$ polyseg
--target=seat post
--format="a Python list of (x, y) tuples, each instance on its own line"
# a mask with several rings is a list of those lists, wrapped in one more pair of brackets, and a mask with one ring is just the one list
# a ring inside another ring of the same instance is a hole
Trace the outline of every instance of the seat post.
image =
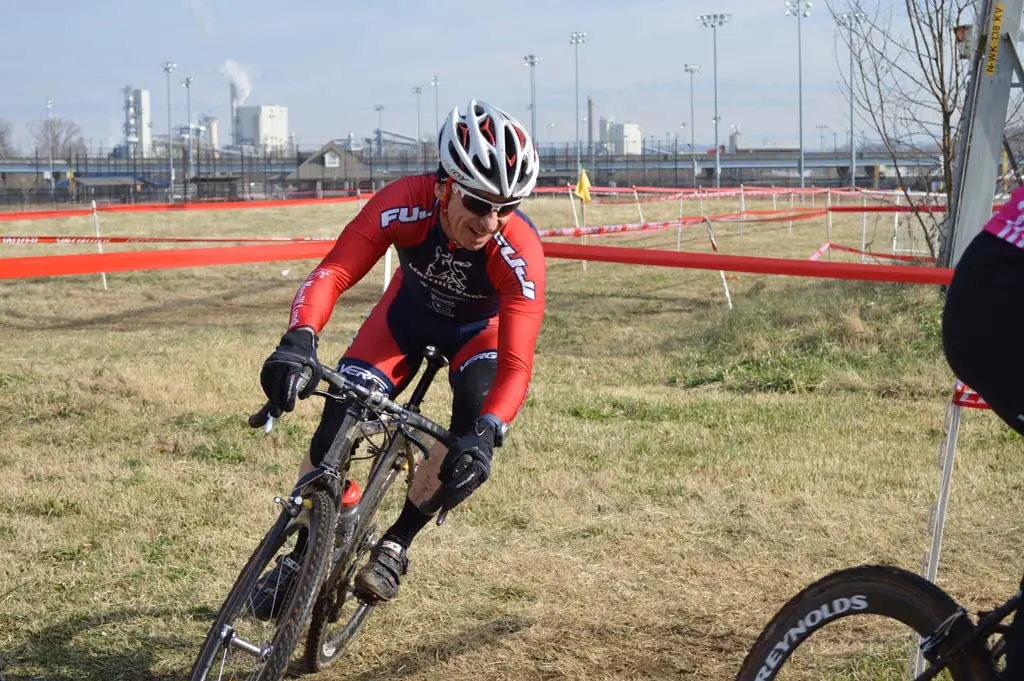
[(449, 361), (435, 346), (429, 345), (424, 348), (424, 357), (428, 362), (406, 406), (410, 409), (418, 413), (420, 405), (431, 383), (440, 369), (448, 365)]

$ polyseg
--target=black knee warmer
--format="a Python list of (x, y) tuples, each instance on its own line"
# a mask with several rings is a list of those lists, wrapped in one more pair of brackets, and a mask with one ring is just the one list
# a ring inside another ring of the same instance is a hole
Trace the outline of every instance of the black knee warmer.
[(497, 361), (489, 359), (478, 359), (460, 369), (450, 380), (453, 393), (452, 414), (449, 431), (454, 435), (459, 436), (469, 433), (476, 419), (480, 416), (484, 402), (493, 384), (497, 369)]

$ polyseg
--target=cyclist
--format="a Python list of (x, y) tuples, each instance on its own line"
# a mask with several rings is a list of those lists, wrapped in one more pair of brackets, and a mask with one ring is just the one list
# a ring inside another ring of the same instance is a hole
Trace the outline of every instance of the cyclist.
[[(450, 431), (460, 439), (449, 451), (443, 447), (418, 470), (399, 518), (383, 535), (356, 578), (356, 590), (377, 602), (393, 599), (408, 567), (407, 552), (413, 539), (439, 509), (436, 498), (448, 509), (463, 501), (489, 477), (492, 457), (525, 399), (544, 310), (545, 263), (542, 245), (533, 223), (517, 209), (536, 184), (540, 164), (535, 147), (523, 125), (501, 109), (473, 99), (466, 110), (452, 109), (438, 135), (440, 165), (435, 173), (399, 179), (382, 188), (342, 231), (331, 251), (300, 286), (292, 304), (289, 324), (275, 351), (266, 359), (259, 379), (276, 415), (294, 409), (299, 374), (304, 368), (317, 371), (317, 340), (339, 296), (362, 278), (392, 244), (397, 250), (401, 268), (341, 359), (338, 370), (353, 380), (374, 385), (395, 398), (417, 372), (425, 345), (434, 345), (451, 360), (449, 380), (453, 395)], [(253, 610), (257, 617), (274, 617), (274, 591), (284, 592), (296, 572), (294, 559), (305, 547), (302, 535), (290, 557), (285, 557), (257, 582)], [(343, 420), (347, 406), (328, 399), (299, 476), (319, 465)]]
[[(943, 345), (948, 363), (956, 375), (982, 397), (1002, 420), (1024, 436), (1024, 365), (1017, 360), (1013, 344), (1024, 337), (1024, 315), (1020, 314), (1024, 297), (1024, 185), (1015, 190), (1008, 201), (985, 225), (964, 251), (956, 267), (946, 298), (942, 322)], [(1024, 679), (1024, 616), (1018, 610), (1007, 636), (1005, 679)]]

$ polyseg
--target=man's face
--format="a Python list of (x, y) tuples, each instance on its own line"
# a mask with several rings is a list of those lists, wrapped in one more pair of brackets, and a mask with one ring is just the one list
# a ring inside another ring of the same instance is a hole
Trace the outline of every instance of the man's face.
[[(510, 201), (499, 196), (477, 190), (468, 190), (453, 182), (451, 187), (452, 191), (448, 203), (446, 235), (463, 248), (470, 250), (480, 250), (501, 230), (511, 217), (520, 202), (516, 200)], [(438, 190), (443, 193), (443, 185), (438, 185)]]

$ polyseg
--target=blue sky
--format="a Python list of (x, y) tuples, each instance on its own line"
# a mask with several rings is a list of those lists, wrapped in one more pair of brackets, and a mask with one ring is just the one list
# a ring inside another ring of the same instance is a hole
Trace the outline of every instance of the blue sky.
[[(290, 124), (300, 145), (311, 146), (349, 134), (368, 136), (378, 123), (374, 105), (383, 105), (383, 128), (410, 134), (417, 128), (415, 86), (422, 86), (421, 119), (424, 132), (434, 126), (434, 94), (429, 81), (436, 74), (441, 113), (474, 97), (502, 106), (529, 125), (529, 69), (523, 65), (524, 54), (537, 53), (538, 142), (574, 140), (574, 91), (572, 31), (587, 31), (587, 43), (579, 48), (580, 116), (586, 116), (586, 95), (594, 96), (596, 114), (639, 124), (645, 135), (691, 134), (679, 124), (690, 119), (689, 82), (683, 63), (701, 64), (694, 86), (697, 142), (709, 145), (713, 137), (712, 30), (698, 26), (697, 13), (732, 12), (731, 22), (718, 30), (718, 77), (720, 136), (724, 144), (731, 125), (738, 125), (747, 143), (796, 145), (798, 137), (797, 78), (797, 21), (786, 15), (783, 0), (546, 0), (470, 4), (446, 0), (384, 0), (376, 3), (339, 0), (168, 0), (160, 4), (125, 0), (96, 0), (84, 3), (11, 3), (0, 26), (0, 118), (14, 124), (17, 141), (28, 143), (27, 122), (46, 115), (46, 98), (54, 99), (54, 114), (77, 122), (92, 145), (117, 143), (121, 136), (121, 88), (127, 84), (151, 90), (154, 132), (167, 129), (167, 95), (162, 60), (177, 61), (171, 92), (174, 123), (185, 122), (185, 93), (177, 79), (191, 75), (193, 119), (206, 112), (221, 119), (222, 140), (226, 140), (230, 89), (221, 67), (230, 58), (245, 67), (254, 85), (247, 103), (288, 105)], [(817, 150), (821, 124), (829, 150), (835, 131), (841, 144), (848, 128), (848, 104), (840, 79), (848, 58), (822, 1), (803, 22), (804, 148)]]

